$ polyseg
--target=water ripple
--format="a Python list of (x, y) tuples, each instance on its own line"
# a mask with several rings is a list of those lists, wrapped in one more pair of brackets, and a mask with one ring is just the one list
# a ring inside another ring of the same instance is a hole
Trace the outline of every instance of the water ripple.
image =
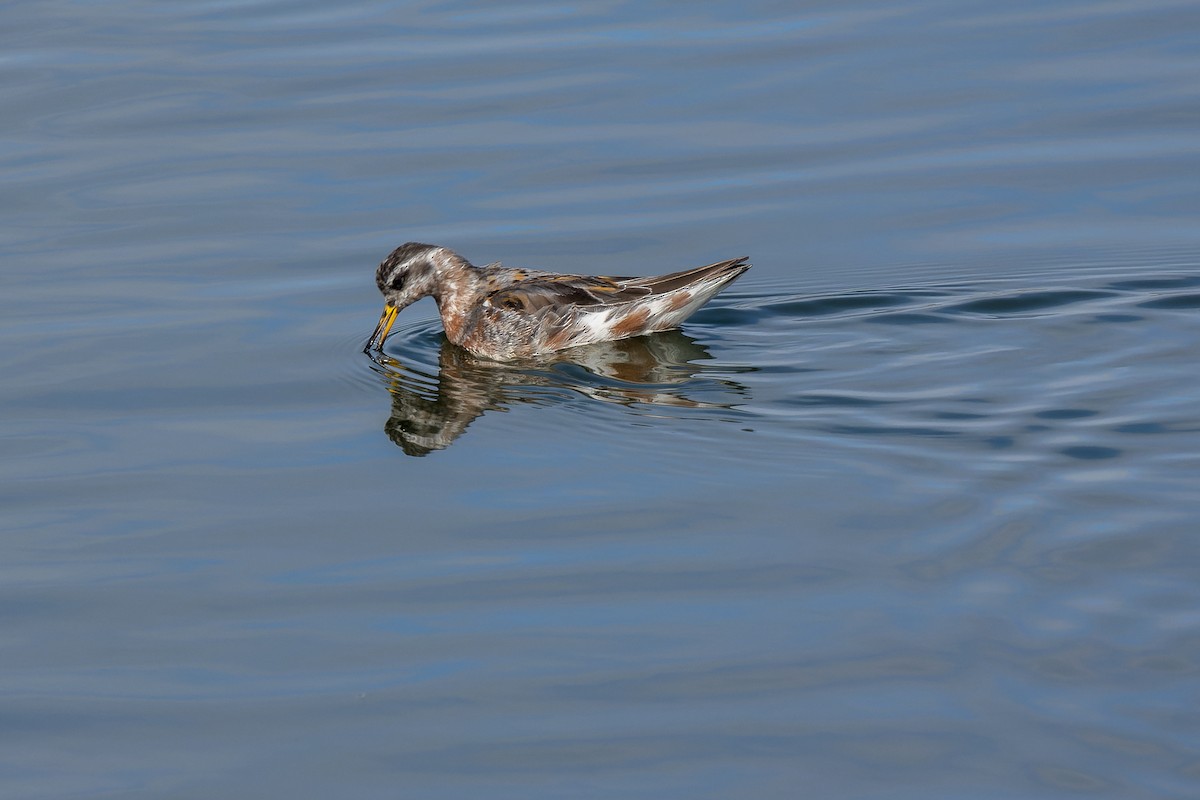
[[(508, 420), (515, 433), (583, 431), (600, 438), (632, 425), (666, 426), (701, 441), (711, 435), (703, 426), (727, 421), (755, 433), (797, 438), (854, 459), (859, 446), (886, 442), (893, 458), (975, 456), (975, 469), (992, 469), (992, 454), (1003, 453), (1009, 464), (1117, 462), (1134, 456), (1129, 437), (1166, 431), (1192, 432), (1162, 412), (1182, 405), (1184, 387), (1195, 380), (1169, 370), (1150, 377), (1141, 393), (1132, 395), (1119, 370), (1134, 359), (1146, 365), (1188, 343), (1184, 333), (1164, 338), (1152, 315), (1186, 310), (1196, 296), (1186, 292), (1200, 278), (1175, 274), (1114, 281), (1099, 277), (1072, 285), (1038, 288), (992, 281), (811, 295), (772, 291), (750, 279), (697, 314), (684, 330), (560, 353), (549, 359), (510, 364), (479, 361), (445, 341), (437, 319), (413, 321), (389, 339), (390, 353), (353, 378), (360, 387), (385, 385), (392, 402), (388, 434), (411, 455), (449, 447), (478, 416), (521, 406), (543, 408), (543, 415)], [(728, 457), (743, 458), (756, 444), (734, 437), (725, 442)], [(1021, 391), (1000, 376), (1023, 373)], [(636, 439), (614, 437), (616, 447), (636, 448)], [(1042, 344), (1051, 336), (1055, 343), (1052, 357)]]

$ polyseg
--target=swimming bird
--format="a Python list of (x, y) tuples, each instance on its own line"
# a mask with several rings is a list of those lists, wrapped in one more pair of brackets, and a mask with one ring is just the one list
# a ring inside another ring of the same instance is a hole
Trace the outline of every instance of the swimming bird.
[(381, 349), (400, 310), (430, 294), (437, 303), (447, 339), (478, 357), (500, 361), (541, 355), (576, 346), (621, 339), (677, 327), (719, 291), (751, 267), (746, 256), (705, 266), (653, 277), (609, 277), (576, 275), (507, 267), (497, 263), (477, 267), (447, 247), (411, 242), (397, 248), (377, 267), (376, 283), (385, 300), (384, 311), (364, 350)]

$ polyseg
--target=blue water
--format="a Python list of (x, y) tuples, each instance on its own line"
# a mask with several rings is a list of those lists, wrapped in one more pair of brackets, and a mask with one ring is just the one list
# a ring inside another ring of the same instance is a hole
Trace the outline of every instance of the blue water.
[[(1196, 2), (594, 4), (222, 2), (49, 2), (0, 8), (0, 737), (0, 797), (845, 798), (1191, 798), (1200, 795), (1200, 224), (1200, 56)], [(377, 362), (360, 352), (381, 310), (373, 268), (406, 240), (444, 243), (472, 260), (584, 273), (654, 274), (748, 254), (756, 266), (678, 331), (509, 365), (478, 361), (445, 341), (431, 300), (404, 311)]]

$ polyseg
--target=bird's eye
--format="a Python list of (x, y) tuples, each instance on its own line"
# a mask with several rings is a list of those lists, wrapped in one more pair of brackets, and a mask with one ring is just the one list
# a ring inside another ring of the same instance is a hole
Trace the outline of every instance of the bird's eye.
[(392, 280), (390, 286), (393, 290), (398, 290), (402, 289), (404, 282), (405, 278), (404, 274), (397, 274)]

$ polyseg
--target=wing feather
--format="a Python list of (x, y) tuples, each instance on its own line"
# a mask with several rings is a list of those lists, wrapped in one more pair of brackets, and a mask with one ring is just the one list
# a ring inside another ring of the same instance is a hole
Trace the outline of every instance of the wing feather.
[(625, 302), (650, 294), (651, 290), (645, 287), (623, 283), (628, 279), (586, 276), (556, 275), (532, 275), (509, 286), (490, 293), (487, 298), (491, 305), (531, 313), (550, 307), (611, 305)]
[(727, 272), (743, 272), (747, 258), (743, 257), (706, 266), (653, 277), (578, 276), (523, 271), (510, 285), (490, 293), (486, 299), (493, 306), (531, 313), (536, 313), (546, 308), (562, 308), (572, 306), (612, 306), (655, 295), (660, 295), (683, 288), (703, 279)]

